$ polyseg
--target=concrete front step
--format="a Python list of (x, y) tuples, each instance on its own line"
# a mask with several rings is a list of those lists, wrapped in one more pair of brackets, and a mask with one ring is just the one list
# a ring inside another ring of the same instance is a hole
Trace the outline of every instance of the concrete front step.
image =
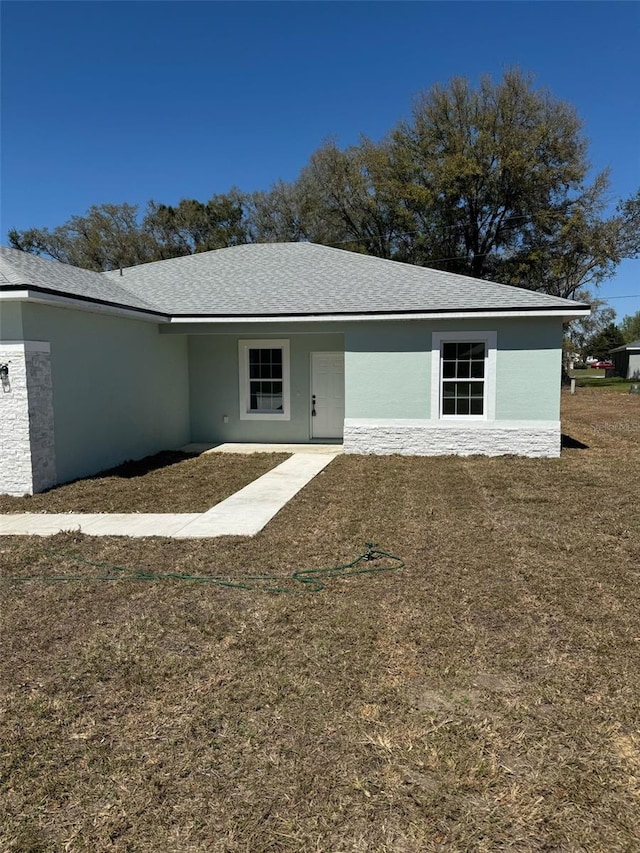
[(320, 454), (327, 453), (338, 454), (343, 452), (343, 446), (341, 442), (323, 444), (307, 443), (303, 444), (295, 443), (288, 444), (268, 443), (228, 442), (219, 444), (201, 443), (192, 443), (182, 446), (179, 450), (188, 453), (227, 453), (246, 454), (261, 453)]

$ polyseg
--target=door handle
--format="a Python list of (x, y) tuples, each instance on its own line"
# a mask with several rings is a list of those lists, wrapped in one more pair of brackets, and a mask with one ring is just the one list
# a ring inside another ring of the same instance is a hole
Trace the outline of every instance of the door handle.
[(312, 396), (312, 408), (311, 413), (312, 417), (316, 417), (316, 396), (314, 393)]

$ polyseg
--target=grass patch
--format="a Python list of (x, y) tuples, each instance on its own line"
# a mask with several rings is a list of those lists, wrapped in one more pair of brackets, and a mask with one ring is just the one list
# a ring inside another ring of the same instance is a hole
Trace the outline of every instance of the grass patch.
[(140, 460), (128, 462), (90, 477), (55, 487), (44, 493), (21, 497), (0, 496), (0, 513), (182, 513), (203, 512), (284, 461), (290, 454), (257, 453), (248, 455), (215, 453), (194, 456), (177, 451), (168, 451)]
[(606, 371), (589, 369), (590, 370), (575, 370), (569, 372), (570, 376), (576, 379), (576, 387), (581, 388), (606, 388), (628, 394), (631, 384), (640, 384), (619, 376), (606, 376)]
[(45, 548), (138, 569), (218, 574), (279, 573), (349, 562), (372, 539), (407, 562), (400, 572), (330, 580), (323, 591), (274, 596), (172, 581), (2, 585), (3, 799), (0, 848), (7, 851), (213, 851), (219, 853), (326, 851), (401, 853), (424, 851), (630, 851), (636, 849), (640, 775), (640, 693), (640, 522), (637, 490), (640, 467), (640, 398), (586, 390), (563, 397), (563, 431), (577, 443), (558, 460), (339, 456), (286, 506), (255, 539), (190, 540), (97, 538), (62, 533), (52, 539), (0, 537), (2, 575), (78, 573), (78, 563)]

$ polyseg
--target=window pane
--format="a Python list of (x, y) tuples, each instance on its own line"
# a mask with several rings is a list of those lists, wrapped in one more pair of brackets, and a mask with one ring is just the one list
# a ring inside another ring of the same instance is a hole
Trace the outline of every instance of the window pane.
[(256, 379), (283, 379), (283, 355), (282, 351), (279, 347), (278, 349), (249, 349), (249, 377), (251, 380)]
[(274, 411), (282, 411), (283, 400), (282, 389), (282, 382), (260, 381), (250, 381), (250, 410), (267, 412)]
[(456, 383), (452, 382), (444, 382), (443, 385), (443, 398), (454, 398), (456, 395)]
[(484, 382), (461, 382), (450, 381), (442, 383), (442, 415), (484, 415)]
[(443, 359), (448, 360), (455, 360), (457, 357), (457, 345), (454, 343), (444, 343), (442, 346), (442, 355)]
[(486, 347), (484, 343), (464, 342), (451, 342), (442, 344), (442, 372), (443, 378), (484, 378), (484, 363)]

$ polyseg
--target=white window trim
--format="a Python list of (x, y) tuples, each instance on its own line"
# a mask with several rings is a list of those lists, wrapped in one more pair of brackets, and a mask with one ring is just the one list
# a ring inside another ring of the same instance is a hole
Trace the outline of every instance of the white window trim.
[[(272, 421), (289, 421), (291, 417), (290, 412), (290, 352), (289, 339), (242, 339), (238, 341), (239, 347), (239, 412), (240, 420)], [(249, 410), (250, 401), (249, 364), (249, 349), (282, 349), (283, 357), (283, 409), (281, 413), (254, 412)]]
[[(431, 420), (452, 421), (467, 423), (478, 421), (495, 421), (496, 397), (496, 362), (497, 332), (472, 330), (461, 332), (432, 332), (431, 372)], [(442, 344), (452, 342), (476, 342), (485, 344), (485, 375), (483, 415), (443, 415), (441, 410), (442, 390)]]

